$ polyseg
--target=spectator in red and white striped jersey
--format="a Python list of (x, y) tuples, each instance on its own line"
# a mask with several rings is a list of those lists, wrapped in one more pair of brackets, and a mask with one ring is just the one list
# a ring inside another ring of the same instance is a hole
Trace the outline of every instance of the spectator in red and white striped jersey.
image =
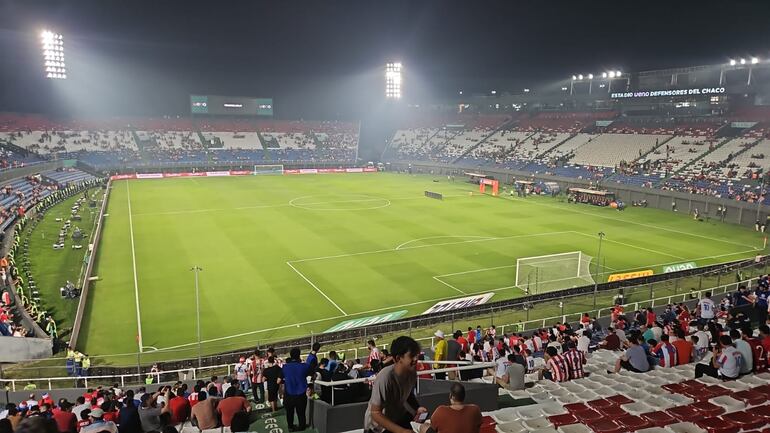
[(555, 382), (564, 382), (570, 380), (569, 368), (563, 356), (559, 355), (557, 349), (552, 346), (546, 348), (545, 353), (546, 364), (543, 370), (540, 370), (539, 379), (547, 378)]
[(576, 379), (583, 378), (585, 375), (583, 366), (587, 363), (587, 361), (584, 353), (578, 350), (574, 342), (570, 341), (565, 344), (566, 350), (562, 355), (566, 362), (569, 369), (570, 379)]
[(673, 367), (678, 365), (677, 349), (669, 342), (669, 335), (663, 334), (659, 343), (653, 347), (651, 351), (658, 359), (659, 365), (662, 367)]
[(374, 340), (368, 340), (367, 344), (369, 351), (369, 355), (366, 362), (365, 367), (367, 368), (371, 368), (371, 363), (373, 360), (382, 361), (382, 355), (379, 350), (376, 346)]

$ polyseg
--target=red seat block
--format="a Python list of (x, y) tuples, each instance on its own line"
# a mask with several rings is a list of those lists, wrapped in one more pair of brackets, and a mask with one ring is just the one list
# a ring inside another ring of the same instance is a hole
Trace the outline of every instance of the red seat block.
[(619, 406), (610, 406), (606, 407), (597, 409), (601, 414), (607, 417), (614, 418), (621, 417), (629, 414)]
[(689, 388), (697, 389), (701, 389), (707, 387), (707, 385), (699, 381), (692, 379), (681, 382), (681, 384), (686, 386)]
[(664, 411), (655, 411), (642, 414), (641, 413), (641, 417), (648, 420), (656, 426), (659, 427), (664, 427), (670, 424), (673, 424), (679, 421), (675, 417), (668, 413)]
[(680, 406), (668, 409), (667, 412), (672, 416), (679, 421), (688, 422), (693, 422), (702, 419), (703, 415), (692, 407), (688, 405), (689, 406)]
[(702, 418), (696, 421), (695, 420), (695, 424), (705, 429), (710, 433), (736, 433), (740, 430), (740, 426), (728, 420), (718, 417), (710, 417), (708, 418)]
[(689, 405), (703, 416), (710, 417), (714, 417), (722, 414), (726, 411), (725, 408), (716, 405), (710, 402), (706, 401), (700, 401)]
[(766, 385), (763, 385), (752, 388), (752, 390), (766, 395), (770, 398), (770, 384)]
[(768, 395), (752, 390), (744, 390), (731, 394), (734, 398), (742, 401), (748, 405), (752, 406), (757, 405), (764, 403), (768, 400)]
[(583, 411), (574, 413), (575, 417), (579, 419), (583, 423), (587, 423), (601, 420), (607, 418), (599, 412), (592, 410)]
[(750, 412), (740, 411), (721, 416), (723, 417), (720, 418), (728, 420), (738, 425), (743, 429), (752, 429), (761, 427), (767, 424), (767, 420), (759, 415), (756, 415)]
[(590, 428), (596, 433), (624, 433), (628, 431), (628, 429), (624, 427), (619, 425), (613, 421), (608, 419), (603, 419), (590, 423), (585, 424)]
[(689, 388), (688, 386), (682, 383), (676, 383), (672, 384), (668, 384), (660, 386), (664, 389), (672, 393), (681, 393), (685, 390)]
[(711, 385), (706, 388), (709, 392), (710, 392), (714, 394), (714, 396), (716, 396), (731, 395), (733, 391), (727, 388), (723, 387), (719, 385)]
[(691, 398), (696, 401), (704, 401), (708, 400), (717, 396), (716, 394), (704, 387), (699, 389), (689, 388), (681, 392), (681, 394)]
[(583, 403), (570, 403), (572, 404), (567, 404), (563, 407), (571, 413), (581, 412), (584, 411), (590, 410), (592, 409), (585, 404)]
[(554, 427), (557, 428), (564, 425), (576, 424), (580, 422), (572, 413), (566, 413), (568, 414), (555, 415), (548, 417), (549, 420)]
[(617, 396), (612, 396), (607, 398), (607, 400), (613, 401), (616, 405), (620, 406), (620, 405), (633, 403), (634, 401), (623, 395), (615, 395)]
[(640, 416), (626, 415), (616, 419), (616, 422), (630, 431), (635, 431), (646, 428), (654, 427), (655, 425), (647, 419)]
[(599, 399), (595, 400), (589, 401), (586, 404), (592, 408), (598, 410), (604, 408), (616, 406), (616, 403), (613, 402), (607, 399)]
[(770, 405), (765, 405), (761, 406), (755, 407), (751, 409), (751, 412), (757, 415), (767, 419), (770, 418)]

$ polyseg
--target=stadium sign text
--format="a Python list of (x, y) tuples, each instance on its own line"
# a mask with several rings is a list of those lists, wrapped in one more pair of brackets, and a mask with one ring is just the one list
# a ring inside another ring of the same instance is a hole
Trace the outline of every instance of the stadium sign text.
[(440, 312), (450, 311), (462, 308), (473, 307), (486, 303), (495, 293), (488, 293), (479, 295), (460, 298), (439, 302), (421, 314), (428, 314)]
[(643, 277), (650, 276), (654, 274), (653, 270), (643, 270), (641, 271), (629, 272), (627, 273), (611, 274), (608, 279), (608, 282), (612, 282)]
[(687, 270), (691, 269), (695, 269), (697, 266), (695, 262), (688, 262), (685, 263), (670, 265), (664, 267), (663, 270), (664, 273), (668, 273)]
[(631, 98), (661, 97), (672, 96), (681, 96), (706, 95), (725, 94), (725, 87), (715, 87), (713, 88), (695, 88), (672, 90), (661, 90), (645, 91), (612, 93), (610, 97), (614, 99)]
[(380, 315), (349, 320), (340, 323), (326, 330), (325, 332), (333, 332), (347, 330), (364, 326), (378, 324), (398, 319), (406, 314), (409, 310), (402, 310), (394, 312)]

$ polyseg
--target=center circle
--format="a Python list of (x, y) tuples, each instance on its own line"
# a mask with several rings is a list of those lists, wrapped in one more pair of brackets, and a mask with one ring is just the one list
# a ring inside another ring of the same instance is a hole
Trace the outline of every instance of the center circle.
[(345, 195), (331, 194), (320, 194), (297, 197), (289, 201), (289, 205), (302, 209), (320, 211), (347, 211), (370, 210), (383, 208), (391, 205), (390, 200), (378, 197), (362, 194), (349, 194)]

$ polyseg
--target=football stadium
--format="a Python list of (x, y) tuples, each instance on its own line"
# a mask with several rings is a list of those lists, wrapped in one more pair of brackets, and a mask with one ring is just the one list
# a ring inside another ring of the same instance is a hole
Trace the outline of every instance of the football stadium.
[(205, 2), (67, 3), (0, 2), (0, 116), (0, 296), (0, 433), (203, 433), (304, 431), (320, 433), (749, 433), (770, 431), (770, 262), (767, 233), (770, 227), (770, 55), (766, 22), (770, 5), (751, 1), (725, 9), (716, 33), (682, 23), (714, 21), (707, 1), (694, 8), (638, 5), (640, 16), (657, 17), (643, 26), (629, 25), (616, 6), (493, 2), (250, 2), (217, 5)]

